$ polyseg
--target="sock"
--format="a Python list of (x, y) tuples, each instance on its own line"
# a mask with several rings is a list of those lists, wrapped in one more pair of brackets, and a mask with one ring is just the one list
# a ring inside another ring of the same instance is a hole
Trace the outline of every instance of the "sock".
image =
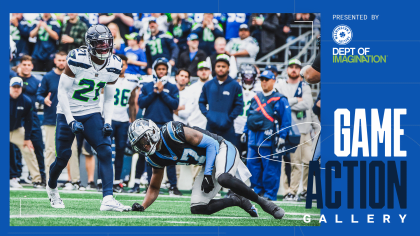
[(55, 189), (57, 186), (57, 181), (63, 169), (66, 168), (67, 164), (67, 161), (64, 160), (57, 157), (50, 167), (50, 175), (48, 183), (48, 186), (53, 189)]
[(97, 184), (102, 184), (102, 180), (101, 179), (97, 179)]
[(103, 199), (104, 201), (108, 201), (113, 199), (113, 195), (106, 195), (108, 196), (104, 196)]

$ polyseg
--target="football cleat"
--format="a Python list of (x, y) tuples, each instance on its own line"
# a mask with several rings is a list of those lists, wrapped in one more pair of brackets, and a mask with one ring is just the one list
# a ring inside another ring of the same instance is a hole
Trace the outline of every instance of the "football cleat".
[[(129, 211), (133, 208), (132, 207), (123, 205), (112, 196), (111, 196), (108, 198), (107, 197), (109, 196), (106, 196), (101, 203), (100, 211), (119, 211), (117, 212)], [(105, 199), (106, 197), (107, 199)]]
[(123, 191), (123, 184), (121, 183), (117, 184), (114, 184), (113, 187), (113, 192), (120, 193), (124, 192)]
[(285, 211), (274, 203), (270, 201), (264, 199), (260, 197), (259, 198), (259, 204), (263, 210), (271, 215), (276, 219), (282, 219), (285, 214)]
[(65, 208), (65, 206), (62, 200), (61, 199), (57, 188), (53, 189), (51, 189), (47, 184), (46, 188), (47, 192), (50, 202), (51, 206), (54, 208)]
[(237, 204), (239, 204), (238, 206), (243, 209), (253, 217), (258, 217), (258, 211), (252, 203), (246, 198), (232, 192), (229, 196), (228, 198), (230, 198), (234, 200)]
[(34, 184), (33, 182), (33, 187), (36, 188), (45, 188), (43, 187), (41, 182), (35, 182)]
[(182, 194), (178, 189), (177, 187), (173, 187), (169, 188), (169, 195), (172, 196), (182, 196)]

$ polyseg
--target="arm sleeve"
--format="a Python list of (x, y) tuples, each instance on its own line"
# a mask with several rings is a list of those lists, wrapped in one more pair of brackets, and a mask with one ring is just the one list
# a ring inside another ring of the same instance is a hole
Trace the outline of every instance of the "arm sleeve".
[(68, 93), (72, 87), (73, 81), (74, 79), (63, 73), (62, 74), (59, 83), (57, 97), (60, 104), (62, 110), (66, 118), (66, 120), (68, 124), (75, 120), (71, 113), (70, 106), (67, 94), (69, 94)]
[(241, 89), (239, 84), (237, 84), (236, 88), (234, 104), (234, 107), (231, 113), (230, 115), (229, 113), (229, 119), (232, 121), (242, 113), (243, 111), (244, 104), (243, 99), (242, 89)]
[(37, 102), (40, 104), (44, 104), (44, 100), (47, 95), (48, 95), (48, 91), (47, 78), (44, 76), (41, 82), (41, 84), (37, 91)]
[(294, 111), (305, 111), (311, 109), (313, 103), (311, 91), (310, 87), (307, 85), (303, 85), (302, 88), (303, 92), (302, 97), (303, 101), (302, 102), (298, 102), (290, 107)]
[(152, 68), (152, 64), (153, 64), (152, 58), (149, 45), (147, 43), (146, 45), (146, 49), (145, 49), (147, 64), (147, 68)]
[(214, 139), (210, 137), (203, 133), (203, 137), (200, 143), (197, 147), (204, 148), (206, 148), (206, 161), (205, 166), (204, 175), (212, 175), (213, 168), (215, 163), (215, 159), (218, 153), (219, 149), (219, 143)]
[(147, 86), (145, 85), (144, 85), (141, 90), (141, 93), (139, 94), (138, 103), (140, 108), (143, 109), (148, 107), (152, 102), (155, 99), (156, 93), (155, 93), (152, 91), (149, 95), (147, 92), (145, 87)]
[(171, 59), (175, 61), (176, 62), (178, 58), (179, 50), (178, 46), (177, 46), (173, 40), (173, 38), (169, 38), (171, 39), (168, 39), (168, 42), (171, 49)]
[(159, 94), (162, 96), (163, 100), (172, 110), (176, 110), (178, 108), (179, 102), (179, 92), (177, 88), (170, 90), (170, 93), (167, 93), (163, 91)]
[[(277, 113), (279, 118), (280, 118), (279, 123), (281, 123), (280, 130), (282, 130), (278, 133), (280, 138), (285, 139), (287, 135), (290, 128), (291, 124), (291, 110), (288, 102), (286, 98), (282, 98), (276, 103), (275, 108), (275, 109)], [(290, 127), (289, 128), (285, 128), (288, 127)]]
[(25, 106), (26, 112), (24, 119), (25, 119), (24, 126), (25, 132), (24, 136), (24, 140), (30, 140), (31, 135), (32, 131), (33, 119), (33, 110), (32, 103), (28, 102), (26, 108)]
[(320, 73), (321, 73), (320, 60), (320, 52), (319, 52), (314, 61), (312, 65), (312, 68), (319, 72)]
[(206, 116), (207, 112), (208, 114), (207, 105), (208, 103), (207, 98), (205, 86), (204, 86), (202, 90), (202, 92), (199, 99), (199, 108), (203, 115)]
[(104, 89), (104, 96), (103, 111), (105, 123), (111, 124), (112, 122), (112, 118), (114, 107), (114, 98), (116, 87), (116, 85), (114, 84), (107, 84)]

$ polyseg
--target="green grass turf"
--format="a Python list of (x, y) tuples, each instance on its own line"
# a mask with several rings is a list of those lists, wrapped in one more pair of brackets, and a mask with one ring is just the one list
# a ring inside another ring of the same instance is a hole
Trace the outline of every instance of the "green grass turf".
[[(232, 207), (225, 209), (210, 216), (204, 215), (192, 215), (190, 212), (190, 198), (169, 197), (168, 195), (161, 195), (154, 204), (149, 207), (145, 212), (103, 212), (99, 211), (102, 195), (93, 191), (87, 191), (83, 193), (59, 193), (67, 208), (63, 209), (55, 209), (51, 207), (45, 191), (33, 191), (29, 190), (10, 190), (10, 213), (11, 217), (10, 222), (10, 226), (320, 226), (318, 222), (320, 210), (314, 207), (311, 209), (305, 209), (303, 204), (296, 203), (290, 204), (277, 203), (286, 211), (286, 216), (281, 220), (276, 220), (270, 215), (266, 213), (256, 204), (259, 214), (259, 218), (252, 218), (239, 207)], [(122, 195), (116, 194), (116, 199), (126, 205), (131, 205), (135, 202), (141, 203), (144, 197), (138, 194), (126, 195)], [(304, 223), (302, 219), (304, 214), (313, 214), (311, 223)], [(292, 212), (295, 215), (287, 215)], [(184, 196), (189, 194), (186, 191)]]

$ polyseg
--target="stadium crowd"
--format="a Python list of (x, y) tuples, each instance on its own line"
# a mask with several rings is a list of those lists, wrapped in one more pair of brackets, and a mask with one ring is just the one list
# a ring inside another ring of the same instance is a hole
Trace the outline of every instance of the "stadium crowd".
[[(300, 76), (301, 61), (294, 59), (287, 61), (287, 80), (278, 79), (279, 71), (275, 65), (268, 65), (263, 71), (253, 65), (258, 59), (297, 37), (300, 33), (289, 26), (297, 21), (320, 21), (320, 14), (304, 13), (226, 13), (205, 13), (199, 14), (177, 13), (102, 13), (34, 14), (12, 13), (10, 23), (11, 48), (15, 44), (15, 50), (10, 59), (10, 188), (22, 187), (20, 183), (31, 182), (34, 188), (45, 188), (49, 169), (55, 158), (55, 134), (58, 84), (67, 62), (66, 58), (69, 52), (84, 45), (86, 31), (93, 24), (103, 24), (109, 28), (114, 38), (114, 53), (123, 60), (123, 69), (119, 77), (128, 81), (124, 88), (116, 92), (114, 105), (120, 109), (115, 109), (112, 124), (115, 147), (115, 171), (114, 192), (121, 192), (128, 181), (122, 174), (124, 156), (134, 155), (127, 141), (127, 130), (130, 122), (142, 117), (153, 120), (159, 127), (170, 121), (179, 121), (191, 126), (196, 126), (221, 136), (236, 145), (252, 175), (250, 183), (256, 193), (270, 200), (276, 200), (278, 191), (282, 183), (284, 200), (305, 199), (308, 171), (307, 165), (313, 156), (312, 138), (320, 132), (320, 99), (313, 101), (311, 89)], [(81, 134), (73, 142), (71, 158), (67, 167), (69, 180), (61, 186), (70, 190), (101, 189), (101, 180), (94, 181), (95, 165), (95, 152), (84, 139)], [(151, 167), (145, 163), (145, 157), (140, 154), (136, 166), (134, 186), (129, 192), (140, 192), (140, 180), (150, 183)], [(180, 168), (168, 165), (167, 172), (169, 194), (182, 195), (177, 187)], [(84, 154), (89, 186), (83, 186), (80, 179), (79, 156)], [(284, 52), (270, 57), (273, 62), (284, 62)], [(29, 179), (22, 175), (22, 157), (30, 173)], [(191, 170), (194, 179), (201, 167), (193, 166)], [(35, 72), (47, 72), (40, 81)], [(41, 120), (38, 112), (38, 108), (43, 108), (43, 115)], [(290, 49), (291, 57), (299, 52)], [(298, 193), (301, 180), (303, 191)]]

